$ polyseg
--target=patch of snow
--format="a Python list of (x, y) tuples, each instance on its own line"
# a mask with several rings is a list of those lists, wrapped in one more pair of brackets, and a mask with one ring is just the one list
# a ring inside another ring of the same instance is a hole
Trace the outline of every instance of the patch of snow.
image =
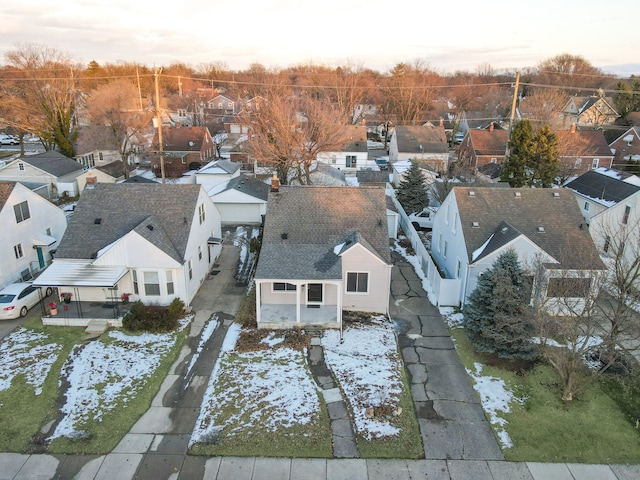
[(474, 371), (466, 370), (474, 382), (474, 388), (479, 394), (484, 411), (489, 415), (490, 422), (494, 427), (503, 448), (511, 448), (514, 446), (510, 437), (505, 429), (507, 421), (499, 415), (500, 413), (511, 413), (511, 405), (513, 402), (524, 403), (525, 399), (516, 397), (501, 378), (486, 376), (482, 376), (482, 370), (483, 366), (479, 363), (474, 363)]
[(326, 363), (333, 372), (352, 410), (355, 427), (359, 433), (368, 439), (385, 437), (397, 435), (400, 430), (392, 421), (368, 417), (367, 409), (380, 406), (390, 406), (397, 409), (402, 389), (402, 366), (398, 353), (393, 326), (381, 316), (373, 325), (352, 326), (344, 330), (343, 335), (344, 342), (340, 340), (340, 331), (328, 330), (323, 333), (322, 342)]
[(427, 293), (427, 297), (432, 305), (437, 306), (437, 299), (434, 294), (431, 284), (424, 274), (421, 267), (420, 261), (416, 255), (412, 255), (408, 254), (407, 250), (399, 245), (397, 239), (393, 245), (392, 249), (404, 257), (406, 261), (412, 265), (415, 272), (421, 280), (423, 290)]
[(489, 238), (477, 249), (472, 253), (472, 262), (474, 261), (480, 256), (491, 240), (495, 234), (491, 234)]
[(464, 320), (464, 316), (462, 312), (456, 310), (452, 307), (439, 307), (440, 314), (442, 315), (445, 321), (450, 329), (462, 328)]
[[(185, 377), (187, 377), (198, 359), (206, 343), (211, 337), (219, 325), (218, 318), (216, 314), (212, 319), (208, 321), (206, 325), (200, 335), (200, 339), (196, 351), (192, 357), (190, 362), (186, 370)], [(185, 384), (185, 389), (187, 386)]]
[(272, 347), (278, 344), (283, 343), (285, 339), (284, 336), (282, 336), (276, 337), (275, 332), (271, 332), (268, 336), (261, 340), (260, 344), (261, 343), (268, 345), (270, 347)]
[[(290, 428), (298, 424), (306, 424), (318, 417), (320, 410), (318, 389), (309, 373), (304, 353), (288, 348), (281, 348), (273, 350), (266, 350), (232, 354), (228, 351), (220, 357), (218, 367), (212, 375), (190, 441), (191, 445), (211, 437), (227, 427), (226, 434), (230, 436), (242, 436), (248, 431), (259, 428), (269, 431)], [(220, 413), (234, 411), (229, 418), (222, 418)], [(229, 388), (221, 389), (220, 383), (229, 385)]]
[(158, 367), (162, 359), (175, 344), (177, 337), (176, 333), (128, 335), (120, 331), (110, 331), (109, 335), (113, 341), (107, 344), (98, 340), (74, 347), (61, 371), (61, 382), (65, 376), (69, 386), (66, 392), (66, 401), (61, 410), (63, 417), (50, 438), (66, 437), (73, 438), (82, 434), (82, 425), (90, 419), (100, 421), (110, 411), (116, 408), (126, 408), (127, 402), (147, 386), (145, 381)]
[(345, 244), (345, 242), (344, 242), (340, 244), (335, 246), (333, 250), (335, 255), (339, 255), (343, 248)]
[(58, 358), (57, 354), (62, 348), (58, 343), (47, 343), (49, 336), (44, 333), (35, 332), (21, 327), (4, 338), (0, 346), (0, 392), (9, 389), (14, 378), (19, 375), (23, 375), (27, 384), (33, 386), (35, 395), (41, 395), (43, 384), (53, 364)]

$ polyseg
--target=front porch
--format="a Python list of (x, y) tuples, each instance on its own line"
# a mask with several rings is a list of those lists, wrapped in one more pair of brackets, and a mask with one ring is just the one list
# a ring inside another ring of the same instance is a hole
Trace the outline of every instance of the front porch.
[(298, 326), (302, 327), (309, 326), (328, 328), (340, 328), (341, 323), (338, 317), (338, 310), (336, 305), (326, 305), (300, 306), (300, 321), (296, 322), (296, 305), (280, 304), (262, 304), (260, 310), (258, 328), (279, 329), (286, 329)]
[(69, 303), (59, 303), (56, 315), (43, 314), (42, 321), (43, 325), (87, 327), (90, 322), (106, 322), (108, 327), (122, 327), (122, 318), (129, 310), (131, 304), (125, 304), (120, 302), (72, 301)]

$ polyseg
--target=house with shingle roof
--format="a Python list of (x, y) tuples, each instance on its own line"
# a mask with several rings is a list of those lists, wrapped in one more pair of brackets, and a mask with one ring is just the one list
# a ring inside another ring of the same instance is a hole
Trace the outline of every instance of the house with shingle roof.
[(579, 175), (589, 170), (604, 167), (610, 168), (613, 162), (614, 156), (601, 130), (579, 130), (573, 124), (569, 130), (554, 131), (558, 139), (558, 147), (561, 176), (563, 173), (565, 178), (575, 175)]
[[(171, 128), (162, 128), (162, 155), (164, 159), (165, 176), (178, 178), (190, 170), (197, 170), (212, 160), (215, 155), (215, 146), (211, 135), (207, 127), (201, 126), (183, 126)], [(161, 177), (161, 167), (158, 133), (156, 130), (150, 150), (151, 166), (157, 177)]]
[(365, 126), (361, 125), (345, 125), (343, 135), (346, 140), (339, 150), (318, 152), (316, 159), (320, 162), (342, 171), (347, 172), (354, 172), (368, 168), (372, 169), (377, 167), (375, 159), (369, 159), (368, 151), (367, 130)]
[(129, 171), (125, 172), (125, 165), (120, 159), (107, 164), (91, 168), (78, 177), (77, 180), (80, 191), (84, 190), (88, 185), (91, 186), (97, 183), (115, 183), (124, 180), (135, 173), (135, 167), (129, 166)]
[(279, 186), (276, 179), (269, 193), (260, 255), (255, 275), (257, 322), (259, 328), (284, 328), (314, 325), (332, 328), (341, 328), (343, 310), (385, 313), (388, 308), (392, 264), (390, 254), (387, 223), (385, 188), (376, 187)]
[(194, 174), (196, 183), (204, 185), (207, 187), (227, 182), (233, 178), (240, 176), (241, 165), (238, 163), (222, 159), (209, 162), (209, 163), (201, 168)]
[(475, 171), (486, 165), (495, 164), (502, 165), (505, 160), (505, 156), (508, 138), (508, 131), (499, 129), (495, 129), (492, 123), (488, 129), (479, 130), (475, 129), (469, 130), (458, 148), (459, 162), (470, 167)]
[[(97, 183), (93, 189), (85, 189), (78, 202), (65, 234), (60, 242), (54, 261), (36, 280), (39, 285), (57, 287), (62, 291), (72, 292), (75, 302), (117, 302), (124, 293), (130, 294), (132, 300), (140, 300), (146, 304), (168, 305), (176, 298), (181, 298), (188, 306), (209, 273), (220, 252), (221, 223), (219, 213), (202, 186), (182, 184), (147, 184), (123, 183), (113, 184)], [(87, 325), (80, 308), (78, 325)]]
[(11, 283), (30, 279), (52, 262), (52, 255), (66, 230), (67, 224), (65, 213), (57, 206), (51, 203), (18, 182), (0, 182), (0, 249), (0, 290)]
[(398, 161), (411, 160), (436, 172), (447, 170), (449, 161), (448, 144), (444, 128), (443, 126), (435, 126), (429, 125), (415, 126), (397, 125), (394, 130), (389, 143), (389, 161), (392, 165)]
[(621, 135), (617, 136), (609, 145), (614, 156), (612, 167), (620, 169), (624, 168), (628, 162), (640, 162), (640, 127), (634, 126), (629, 128)]
[(573, 295), (579, 300), (587, 289), (595, 285), (594, 277), (606, 268), (600, 259), (572, 192), (565, 189), (517, 189), (454, 187), (434, 216), (431, 251), (434, 260), (447, 278), (460, 279), (459, 304), (463, 307), (468, 297), (477, 285), (480, 275), (491, 266), (501, 254), (511, 249), (516, 251), (523, 266), (534, 279), (532, 295), (558, 305), (559, 292), (566, 292), (568, 282), (573, 288)]
[(586, 173), (564, 185), (573, 192), (597, 249), (604, 256), (624, 256), (624, 261), (629, 265), (633, 265), (637, 260), (638, 255), (640, 219), (640, 177), (611, 169), (600, 168)]
[(77, 178), (85, 171), (85, 167), (74, 159), (67, 157), (56, 151), (48, 151), (38, 154), (25, 156), (17, 159), (0, 168), (0, 180), (9, 181), (28, 182), (38, 184), (47, 185), (48, 191), (47, 198), (55, 198), (62, 195), (77, 196), (79, 192)]
[(565, 127), (569, 127), (574, 124), (584, 126), (601, 126), (613, 124), (619, 115), (613, 106), (614, 104), (613, 99), (599, 95), (585, 97), (583, 96), (572, 96), (568, 98), (560, 113), (560, 117)]
[(75, 144), (76, 160), (88, 168), (92, 168), (96, 166), (102, 166), (121, 159), (117, 140), (113, 130), (110, 126), (98, 125), (92, 125), (90, 126), (81, 126), (78, 130), (78, 135)]
[(262, 224), (266, 211), (267, 200), (270, 186), (264, 182), (243, 174), (232, 178), (224, 182), (211, 186), (205, 186), (208, 194), (219, 211), (223, 225), (258, 225)]

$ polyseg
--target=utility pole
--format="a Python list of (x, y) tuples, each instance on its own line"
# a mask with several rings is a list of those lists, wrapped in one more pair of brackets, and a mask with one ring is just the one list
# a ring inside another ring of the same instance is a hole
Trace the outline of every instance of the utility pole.
[(137, 64), (136, 67), (136, 71), (137, 81), (139, 100), (139, 105), (141, 113), (143, 111), (143, 107), (141, 91), (140, 79), (139, 74), (139, 70)]
[(162, 128), (162, 121), (160, 108), (159, 85), (159, 76), (161, 71), (154, 67), (155, 90), (156, 102), (156, 119), (158, 131), (158, 139), (160, 160), (161, 172), (162, 184), (165, 184), (165, 170), (163, 149)]
[(518, 95), (520, 74), (519, 70), (516, 73), (515, 85), (510, 116), (509, 126), (508, 133), (507, 141), (505, 151), (505, 163), (509, 155), (509, 147), (510, 137), (513, 125), (514, 118)]
[(183, 97), (182, 88), (181, 76), (179, 76), (178, 79), (179, 97)]

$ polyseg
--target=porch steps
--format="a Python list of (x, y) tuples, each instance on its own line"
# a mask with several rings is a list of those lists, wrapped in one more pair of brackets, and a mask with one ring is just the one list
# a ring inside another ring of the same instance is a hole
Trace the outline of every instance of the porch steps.
[(101, 319), (94, 319), (90, 320), (85, 330), (86, 334), (98, 335), (104, 333), (108, 329), (108, 325), (107, 320)]

